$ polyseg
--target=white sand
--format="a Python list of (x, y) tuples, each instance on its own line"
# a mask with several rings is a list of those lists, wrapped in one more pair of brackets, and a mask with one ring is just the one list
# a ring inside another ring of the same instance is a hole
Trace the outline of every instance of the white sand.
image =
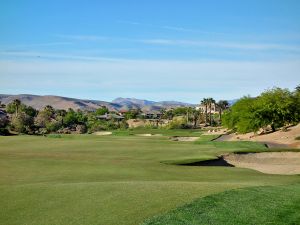
[(195, 141), (199, 139), (199, 137), (171, 137), (170, 139), (174, 141), (180, 141), (187, 142), (191, 142)]
[(230, 154), (223, 157), (229, 163), (237, 167), (253, 169), (264, 173), (271, 174), (286, 174), (284, 175), (300, 174), (300, 152), (269, 152), (265, 153), (260, 153), (238, 154)]
[(102, 136), (108, 135), (111, 135), (112, 133), (113, 132), (109, 132), (103, 131), (104, 132), (100, 131), (102, 132), (95, 132), (92, 134)]

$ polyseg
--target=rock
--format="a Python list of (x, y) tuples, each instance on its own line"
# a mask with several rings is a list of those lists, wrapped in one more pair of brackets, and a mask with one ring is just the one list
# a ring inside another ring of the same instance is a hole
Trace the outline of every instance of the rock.
[(261, 135), (265, 134), (265, 130), (262, 128), (260, 128), (258, 132), (257, 130), (257, 134), (260, 135)]

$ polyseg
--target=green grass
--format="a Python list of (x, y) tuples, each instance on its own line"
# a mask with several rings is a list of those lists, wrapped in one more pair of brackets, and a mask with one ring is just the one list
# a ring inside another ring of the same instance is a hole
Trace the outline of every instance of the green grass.
[(202, 130), (196, 129), (172, 129), (174, 130), (166, 129), (162, 129), (164, 128), (158, 129), (154, 129), (140, 128), (136, 128), (134, 129), (120, 130), (116, 130), (112, 131), (114, 135), (123, 136), (133, 135), (142, 134), (160, 134), (164, 136), (200, 136), (203, 132)]
[(187, 204), (161, 216), (157, 216), (145, 222), (143, 225), (233, 225), (254, 225), (252, 224), (267, 225), (271, 224), (278, 225), (288, 225), (286, 224), (296, 225), (300, 224), (300, 184), (294, 185), (271, 187), (260, 187), (240, 189), (227, 191), (195, 200), (191, 203)]
[[(202, 137), (198, 142), (177, 142), (169, 140), (168, 136), (193, 136), (200, 135), (199, 131), (191, 130), (163, 130), (155, 129), (155, 131), (142, 130), (126, 131), (117, 131), (115, 135), (109, 136), (81, 135), (63, 135), (59, 138), (36, 136), (20, 136), (0, 137), (0, 224), (11, 225), (100, 225), (131, 225), (140, 224), (146, 219), (159, 214), (164, 213), (202, 197), (232, 189), (254, 186), (272, 186), (286, 184), (292, 184), (300, 182), (300, 176), (267, 175), (247, 169), (224, 167), (198, 167), (169, 165), (160, 162), (171, 160), (194, 160), (204, 158), (212, 158), (225, 152), (253, 150), (260, 151), (266, 150), (263, 145), (259, 145), (255, 143), (234, 143), (230, 146), (226, 143), (216, 143), (209, 141), (210, 137)], [(165, 136), (149, 137), (134, 136), (131, 132), (151, 133), (156, 132), (161, 133)]]

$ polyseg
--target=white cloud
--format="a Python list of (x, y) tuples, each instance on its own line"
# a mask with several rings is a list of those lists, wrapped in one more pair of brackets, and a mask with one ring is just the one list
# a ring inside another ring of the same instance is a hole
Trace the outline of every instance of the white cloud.
[(110, 39), (108, 37), (93, 35), (69, 35), (57, 34), (59, 35), (54, 35), (57, 37), (67, 39), (79, 41), (101, 41)]
[(275, 86), (293, 88), (300, 83), (300, 61), (254, 62), (224, 61), (173, 61), (167, 60), (163, 61), (149, 60), (119, 60), (113, 61), (101, 60), (95, 61), (61, 60), (57, 61), (41, 60), (34, 59), (25, 61), (15, 60), (8, 61), (0, 60), (0, 75), (1, 81), (0, 86), (1, 92), (11, 92), (39, 94), (62, 94), (66, 96), (79, 97), (108, 100), (119, 96), (126, 97), (146, 98), (156, 100), (179, 100), (192, 102), (196, 102), (200, 99), (207, 96), (211, 96), (217, 99), (230, 99), (240, 97), (247, 94), (255, 95), (267, 88)]
[(141, 40), (142, 42), (150, 44), (164, 45), (185, 46), (199, 47), (220, 48), (234, 49), (247, 50), (274, 50), (293, 51), (300, 52), (300, 46), (290, 45), (276, 44), (254, 43), (248, 43), (224, 42), (206, 41), (182, 40), (162, 39), (148, 39), (144, 40)]
[(169, 30), (173, 31), (184, 32), (188, 32), (197, 33), (206, 34), (223, 35), (227, 35), (227, 34), (219, 32), (208, 31), (196, 29), (194, 29), (183, 27), (174, 26), (166, 25), (163, 26), (151, 24), (137, 22), (135, 21), (119, 20), (116, 22), (124, 24), (132, 25), (136, 26), (137, 25), (154, 28), (161, 29)]
[(45, 43), (41, 43), (25, 44), (8, 45), (0, 45), (0, 48), (19, 48), (36, 47), (45, 47), (54, 46), (67, 45), (71, 45), (74, 43), (70, 42), (49, 42)]

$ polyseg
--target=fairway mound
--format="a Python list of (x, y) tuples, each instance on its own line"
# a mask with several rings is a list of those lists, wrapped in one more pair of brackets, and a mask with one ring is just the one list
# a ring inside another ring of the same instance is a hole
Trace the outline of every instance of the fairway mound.
[(169, 140), (176, 141), (191, 142), (195, 141), (199, 139), (199, 137), (184, 137), (174, 136), (169, 138), (171, 139)]
[(102, 136), (110, 135), (113, 133), (111, 132), (106, 132), (102, 131), (104, 132), (95, 132), (92, 134)]
[(136, 134), (136, 136), (148, 137), (155, 136), (162, 136), (162, 134)]
[(224, 160), (228, 163), (241, 168), (247, 168), (256, 170), (264, 173), (271, 174), (278, 174), (287, 175), (300, 174), (300, 152), (266, 152), (262, 153), (235, 154), (224, 155)]

